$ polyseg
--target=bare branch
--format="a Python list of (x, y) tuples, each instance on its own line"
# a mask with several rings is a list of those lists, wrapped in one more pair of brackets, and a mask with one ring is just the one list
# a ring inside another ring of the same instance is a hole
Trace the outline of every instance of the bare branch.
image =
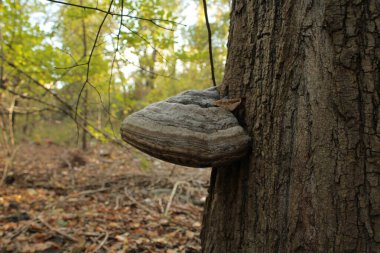
[(156, 18), (147, 18), (135, 16), (133, 16), (129, 14), (121, 14), (109, 11), (111, 10), (109, 9), (108, 11), (101, 9), (97, 7), (86, 6), (84, 5), (70, 3), (56, 0), (45, 0), (47, 1), (60, 4), (76, 7), (86, 9), (92, 10), (100, 12), (105, 13), (108, 15), (115, 16), (129, 17), (129, 18), (141, 20), (149, 22), (160, 28), (168, 30), (173, 30), (173, 29), (165, 27), (157, 23), (158, 22), (163, 22), (170, 23), (176, 25), (178, 25), (187, 26), (183, 24), (172, 20)]
[(38, 86), (40, 87), (50, 94), (57, 100), (61, 103), (67, 106), (71, 109), (71, 106), (68, 104), (61, 98), (55, 93), (50, 90), (50, 89), (46, 87), (27, 73), (23, 71), (14, 64), (3, 57), (1, 55), (0, 58), (2, 58), (5, 63), (26, 77)]
[[(16, 114), (21, 114), (19, 115), (28, 114), (36, 114), (41, 113), (45, 111), (57, 111), (50, 108), (38, 108), (34, 109), (26, 107), (24, 108), (15, 106), (14, 109), (13, 113)], [(0, 114), (4, 115), (8, 115), (10, 112), (10, 108), (7, 108), (3, 110), (0, 110)]]
[[(10, 89), (4, 85), (0, 85), (0, 89), (6, 90), (10, 93), (18, 96), (21, 98), (31, 100), (37, 102), (62, 113), (70, 117), (78, 125), (83, 129), (84, 129), (93, 137), (96, 139), (98, 138), (91, 133), (90, 128), (104, 136), (107, 139), (123, 147), (128, 147), (121, 141), (113, 137), (109, 134), (101, 130), (92, 124), (88, 123), (88, 127), (85, 127), (82, 122), (83, 122), (83, 116), (79, 114), (74, 110), (72, 106), (62, 99), (58, 94), (47, 88), (42, 84), (27, 73), (20, 69), (11, 62), (0, 56), (4, 61), (8, 65), (16, 70), (21, 74), (38, 86), (45, 90), (47, 94), (52, 95), (54, 99), (58, 101), (63, 107), (58, 106), (54, 104), (46, 102), (41, 99), (36, 97), (28, 96), (27, 94), (18, 92)], [(92, 83), (88, 83), (89, 85), (93, 87)]]
[(81, 66), (85, 66), (88, 65), (88, 62), (84, 63), (78, 64), (77, 63), (71, 66), (67, 67), (55, 67), (55, 69), (59, 70), (63, 70), (70, 69)]
[(131, 29), (127, 26), (124, 23), (123, 26), (127, 29), (133, 34), (139, 37), (140, 38), (148, 45), (154, 50), (156, 50), (156, 51), (165, 62), (168, 62), (166, 58), (161, 54), (159, 50), (155, 47), (144, 37), (137, 32)]
[(42, 104), (50, 108), (50, 110), (54, 110), (58, 112), (60, 112), (69, 117), (78, 125), (83, 129), (85, 129), (93, 138), (98, 139), (90, 130), (90, 128), (99, 133), (108, 140), (122, 147), (127, 148), (129, 147), (125, 144), (125, 143), (118, 139), (113, 137), (109, 134), (101, 130), (95, 126), (88, 122), (86, 127), (82, 124), (83, 120), (83, 117), (79, 114), (77, 114), (77, 119), (80, 121), (77, 121), (74, 117), (75, 112), (74, 111), (67, 103), (64, 104), (64, 108), (57, 106), (57, 105), (46, 102), (37, 97), (29, 96), (29, 95), (12, 90), (7, 87), (1, 86), (0, 89), (3, 89), (14, 95), (16, 95), (20, 97), (21, 98), (37, 102), (38, 103)]
[(162, 74), (152, 71), (149, 70), (143, 67), (142, 66), (132, 62), (122, 57), (119, 58), (124, 62), (128, 63), (136, 67), (142, 71), (145, 72), (166, 78), (168, 78), (174, 80), (178, 80), (178, 79), (170, 75), (166, 75)]
[(209, 54), (211, 68), (211, 72), (212, 76), (213, 86), (216, 86), (216, 82), (215, 78), (214, 69), (213, 57), (212, 48), (212, 35), (210, 26), (208, 18), (207, 7), (206, 0), (203, 0), (204, 13), (205, 15), (206, 24), (208, 32), (208, 36)]
[(89, 80), (90, 66), (94, 50), (95, 50), (97, 42), (98, 41), (101, 30), (107, 18), (112, 7), (113, 3), (114, 0), (111, 0), (108, 10), (108, 11), (104, 17), (98, 29), (93, 46), (92, 47), (87, 63), (88, 67), (87, 65), (86, 79), (82, 86), (77, 99), (75, 110), (75, 119), (76, 117), (80, 100), (82, 93), (87, 83), (88, 84), (89, 84), (96, 90), (101, 100), (101, 96), (99, 92), (96, 88), (96, 87), (91, 84), (90, 83)]

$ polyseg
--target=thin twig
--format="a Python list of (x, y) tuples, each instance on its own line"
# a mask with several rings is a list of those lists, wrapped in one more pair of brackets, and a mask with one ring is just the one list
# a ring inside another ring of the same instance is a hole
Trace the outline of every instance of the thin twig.
[[(51, 108), (43, 108), (37, 109), (25, 107), (14, 107), (13, 113), (18, 115), (29, 114), (36, 114), (41, 113), (45, 111), (51, 111)], [(0, 111), (0, 114), (4, 115), (8, 115), (10, 112), (10, 108), (8, 108), (3, 111)]]
[(211, 29), (208, 18), (207, 7), (206, 0), (203, 0), (204, 13), (205, 15), (206, 24), (208, 32), (208, 36), (209, 54), (211, 68), (211, 72), (212, 76), (213, 86), (216, 86), (216, 83), (214, 71), (213, 55), (212, 50), (212, 34)]
[(173, 80), (180, 80), (170, 75), (166, 75), (162, 74), (146, 69), (140, 65), (137, 64), (132, 62), (129, 60), (122, 57), (120, 57), (120, 59), (122, 62), (130, 64), (136, 67), (142, 71), (145, 72), (152, 74), (156, 76), (159, 76)]
[(28, 221), (28, 223), (18, 228), (11, 233), (8, 234), (7, 237), (10, 241), (10, 242), (14, 242), (13, 240), (19, 235), (27, 231), (31, 226), (33, 221)]
[(106, 230), (104, 237), (104, 238), (98, 246), (92, 251), (90, 252), (94, 253), (92, 252), (98, 252), (98, 250), (100, 250), (104, 245), (107, 241), (109, 237), (109, 234)]
[(88, 190), (77, 193), (75, 193), (70, 196), (67, 197), (70, 197), (84, 195), (95, 194), (93, 193), (103, 192), (108, 190), (111, 188), (102, 188), (104, 187), (101, 188), (92, 190)]
[(50, 90), (50, 89), (46, 87), (37, 80), (35, 79), (30, 75), (24, 71), (22, 70), (13, 63), (4, 58), (5, 57), (0, 56), (0, 58), (2, 58), (7, 65), (8, 65), (19, 72), (30, 80), (38, 86), (50, 94), (57, 100), (66, 106), (67, 106), (70, 108), (72, 107), (68, 104), (61, 98), (55, 93)]
[(160, 52), (154, 45), (147, 40), (149, 39), (147, 39), (136, 31), (133, 30), (126, 25), (124, 23), (123, 26), (133, 34), (137, 36), (142, 40), (149, 46), (154, 50), (157, 51), (158, 55), (166, 62), (168, 62), (168, 61)]
[(86, 62), (84, 63), (79, 63), (81, 64), (77, 63), (74, 63), (76, 64), (66, 67), (56, 67), (58, 66), (54, 67), (54, 68), (58, 70), (64, 70), (71, 69), (82, 66), (86, 66), (89, 64)]
[(45, 221), (44, 221), (42, 217), (39, 216), (37, 219), (39, 222), (45, 226), (50, 230), (65, 237), (66, 238), (74, 242), (78, 242), (78, 239), (74, 238), (73, 236), (69, 235), (58, 229), (53, 227)]
[[(77, 111), (78, 103), (77, 105), (74, 112), (72, 106), (62, 99), (58, 94), (54, 92), (50, 89), (46, 87), (41, 83), (30, 75), (16, 66), (15, 64), (0, 56), (4, 61), (6, 63), (11, 67), (19, 72), (30, 80), (35, 84), (40, 87), (44, 90), (49, 94), (51, 95), (65, 107), (65, 109), (59, 108), (61, 107), (56, 107), (51, 104), (44, 102), (40, 99), (39, 102), (46, 105), (49, 105), (56, 108), (72, 118), (76, 123), (78, 125), (77, 117), (79, 116)], [(89, 73), (89, 69), (87, 69), (87, 79), (83, 86), (82, 87), (81, 92), (83, 92), (84, 86), (87, 84), (91, 86), (97, 93), (100, 99), (100, 102), (104, 108), (104, 104), (102, 100), (100, 92), (97, 89), (88, 79)], [(21, 98), (27, 98), (28, 96), (10, 90), (3, 86), (0, 87), (0, 88), (7, 89), (10, 93), (14, 94), (18, 94)], [(109, 135), (104, 132), (102, 133), (107, 139)], [(97, 131), (102, 132), (94, 126), (90, 126), (93, 128)], [(77, 103), (79, 101), (81, 94), (79, 94)], [(91, 56), (94, 49), (94, 47), (93, 48), (91, 52)], [(38, 102), (38, 99), (34, 99), (32, 100), (37, 100)], [(95, 46), (96, 42), (95, 41), (94, 46)], [(90, 59), (89, 62), (90, 64)]]
[(120, 197), (118, 194), (115, 198), (115, 205), (114, 210), (116, 210), (120, 208)]
[(164, 210), (162, 202), (162, 198), (159, 198), (158, 201), (158, 203), (160, 210), (161, 213), (164, 213)]
[(91, 232), (83, 232), (80, 234), (90, 237), (98, 237), (102, 235), (101, 233)]
[(75, 117), (76, 119), (79, 104), (82, 93), (86, 86), (86, 84), (88, 84), (94, 87), (97, 92), (97, 89), (89, 82), (89, 78), (91, 62), (94, 50), (95, 50), (102, 28), (108, 16), (113, 4), (113, 0), (111, 0), (108, 11), (104, 17), (99, 27), (93, 44), (87, 63), (86, 79), (84, 83), (83, 83), (77, 99), (75, 110)]
[(95, 136), (90, 129), (95, 131), (99, 133), (104, 137), (114, 143), (122, 147), (127, 148), (129, 147), (126, 144), (120, 140), (113, 137), (109, 134), (103, 131), (97, 127), (89, 123), (88, 122), (88, 127), (84, 127), (81, 121), (83, 121), (83, 117), (79, 114), (77, 115), (78, 121), (73, 117), (74, 113), (72, 107), (62, 100), (62, 105), (65, 107), (63, 108), (54, 104), (49, 103), (40, 99), (40, 98), (35, 97), (26, 95), (27, 94), (17, 92), (8, 88), (9, 87), (0, 87), (2, 89), (6, 90), (10, 93), (14, 95), (18, 95), (21, 98), (31, 100), (55, 109), (55, 110), (64, 114), (71, 118), (77, 124), (82, 128), (86, 130), (93, 138), (97, 139), (98, 137)]
[(158, 217), (157, 212), (156, 212), (150, 209), (144, 205), (139, 202), (133, 197), (128, 193), (127, 188), (124, 188), (124, 192), (126, 197), (131, 200), (131, 201), (142, 209), (151, 214)]
[(174, 186), (171, 193), (170, 197), (165, 210), (164, 215), (167, 216), (171, 205), (175, 195), (177, 189), (180, 184), (185, 184), (189, 185), (188, 182), (182, 181), (177, 181), (174, 185)]
[(70, 173), (69, 172), (71, 180), (72, 188), (75, 188), (76, 182), (75, 171), (70, 161), (62, 156), (63, 157), (60, 157), (63, 162), (68, 166)]
[[(74, 58), (69, 52), (65, 52), (65, 51), (58, 48), (58, 50), (62, 51), (63, 53), (67, 54), (72, 58), (75, 63), (73, 66), (69, 67), (65, 67), (59, 68), (61, 67), (55, 67), (55, 69), (62, 69), (66, 70), (58, 77), (54, 78), (55, 80), (52, 85), (53, 86), (55, 86), (59, 80), (60, 81), (61, 81), (63, 77), (67, 75), (70, 71), (72, 69), (75, 67), (83, 65), (87, 65), (85, 64), (87, 63), (81, 64), (76, 63), (79, 62), (83, 60), (83, 56), (82, 58), (80, 58), (77, 62)], [(37, 62), (32, 62), (31, 59), (24, 56), (21, 56), (22, 59), (26, 62), (28, 62), (25, 64), (30, 66), (38, 64)], [(16, 53), (14, 48), (9, 44), (5, 44), (9, 49), (10, 50)], [(3, 63), (5, 60), (4, 55), (2, 55), (2, 61)], [(28, 72), (31, 73), (44, 73), (42, 72)], [(30, 78), (29, 81), (31, 81)]]
[(64, 2), (63, 1), (51, 0), (45, 0), (47, 1), (60, 4), (87, 9), (88, 9), (100, 12), (105, 13), (108, 15), (115, 16), (122, 16), (140, 20), (147, 21), (151, 23), (160, 28), (168, 30), (174, 30), (158, 24), (157, 22), (163, 22), (170, 23), (176, 25), (178, 25), (187, 26), (183, 24), (175, 21), (165, 19), (155, 18), (147, 18), (135, 16), (133, 16), (129, 14), (121, 14), (109, 11), (111, 10), (109, 9), (108, 11), (95, 7), (88, 6), (76, 4)]
[[(64, 108), (48, 103), (37, 98), (26, 95), (24, 93), (20, 93), (10, 89), (4, 86), (0, 86), (0, 89), (4, 89), (12, 94), (17, 95), (22, 98), (29, 99), (33, 100), (50, 107), (55, 108), (63, 113), (73, 119), (75, 123), (80, 125), (80, 122), (77, 121), (78, 116), (81, 121), (84, 118), (80, 116), (77, 111), (72, 108), (72, 106), (62, 99), (58, 94), (54, 92), (50, 89), (46, 87), (41, 83), (30, 75), (18, 67), (13, 63), (9, 61), (0, 55), (0, 58), (4, 60), (5, 63), (11, 67), (19, 72), (32, 82), (44, 90), (51, 95), (59, 102), (64, 106)], [(106, 138), (121, 146), (126, 147), (124, 143), (119, 140), (112, 137), (107, 133), (92, 125), (88, 125), (96, 131), (100, 133)], [(87, 82), (90, 86), (94, 88), (101, 100), (100, 92), (88, 81)], [(104, 108), (103, 100), (100, 101)], [(91, 134), (88, 128), (86, 130)], [(84, 127), (82, 124), (81, 126), (83, 129)], [(93, 134), (92, 136), (96, 138)]]

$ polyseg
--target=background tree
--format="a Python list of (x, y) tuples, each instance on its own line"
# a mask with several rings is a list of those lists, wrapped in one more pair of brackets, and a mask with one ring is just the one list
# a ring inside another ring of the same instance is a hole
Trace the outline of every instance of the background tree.
[[(81, 144), (83, 149), (87, 149), (87, 141), (88, 121), (94, 122), (98, 118), (98, 114), (106, 114), (111, 108), (104, 108), (101, 104), (106, 103), (107, 93), (109, 84), (109, 65), (105, 56), (106, 38), (105, 34), (113, 29), (114, 25), (111, 20), (106, 20), (101, 28), (102, 16), (96, 13), (77, 8), (61, 8), (59, 15), (59, 25), (57, 28), (58, 36), (62, 44), (61, 46), (66, 54), (65, 57), (69, 59), (59, 65), (63, 73), (67, 73), (60, 81), (61, 86), (60, 93), (73, 106), (79, 102), (78, 111), (83, 117), (82, 121), (83, 125)], [(98, 125), (103, 128), (102, 121)], [(102, 6), (104, 9), (108, 6)], [(83, 4), (83, 0), (79, 3)]]
[[(29, 115), (38, 113), (49, 109), (43, 106), (34, 106), (23, 100), (21, 94), (25, 95), (30, 94), (44, 96), (44, 91), (43, 87), (36, 87), (34, 81), (43, 80), (47, 83), (52, 82), (51, 74), (47, 75), (48, 71), (52, 66), (53, 61), (47, 57), (52, 51), (52, 46), (41, 43), (50, 38), (51, 34), (43, 31), (33, 23), (29, 22), (32, 14), (43, 10), (44, 6), (39, 6), (23, 1), (11, 1), (5, 0), (0, 2), (0, 13), (2, 17), (2, 21), (0, 25), (0, 35), (1, 39), (0, 44), (0, 94), (1, 98), (0, 103), (1, 108), (3, 140), (5, 147), (7, 142), (14, 146), (17, 127), (16, 120), (20, 115), (25, 115), (28, 122), (32, 124), (29, 120)], [(23, 131), (27, 132), (27, 127), (25, 125), (19, 128)], [(8, 120), (4, 117), (9, 113)], [(5, 92), (6, 89), (11, 92)]]
[(221, 92), (231, 98), (243, 98), (244, 104), (237, 113), (240, 120), (252, 137), (252, 152), (244, 161), (227, 167), (213, 168), (202, 233), (203, 252), (380, 252), (380, 187), (379, 183), (380, 167), (380, 113), (379, 109), (380, 57), (380, 5), (378, 1), (282, 1), (246, 1), (234, 0), (232, 7), (227, 64)]
[[(88, 133), (99, 140), (106, 141), (110, 136), (114, 142), (119, 138), (117, 131), (121, 120), (129, 113), (137, 110), (150, 103), (161, 100), (187, 89), (202, 89), (211, 86), (208, 61), (207, 35), (201, 2), (197, 0), (177, 1), (156, 0), (90, 2), (86, 1), (58, 1), (39, 4), (33, 1), (12, 1), (4, 0), (0, 6), (4, 25), (1, 30), (2, 38), (2, 75), (4, 80), (18, 82), (17, 86), (3, 85), (1, 90), (4, 111), (2, 122), (6, 124), (5, 129), (15, 129), (7, 134), (17, 142), (22, 139), (40, 142), (47, 139), (57, 143), (76, 144), (79, 137), (76, 122), (81, 129), (82, 137), (79, 142), (86, 147)], [(213, 0), (210, 15), (213, 32), (214, 54), (218, 83), (220, 83), (223, 71), (226, 51), (225, 40), (227, 33), (229, 4), (227, 0)], [(195, 22), (190, 22), (188, 26), (178, 25), (184, 20), (183, 16), (188, 4), (193, 8), (198, 9)], [(17, 122), (13, 128), (8, 127), (8, 108), (15, 108), (11, 122)], [(13, 99), (18, 106), (11, 106)], [(108, 8), (112, 14), (106, 15)]]
[[(158, 75), (155, 80), (156, 88), (150, 92), (143, 101), (144, 105), (175, 95), (184, 90), (193, 89), (204, 89), (212, 86), (209, 64), (209, 58), (207, 36), (207, 29), (205, 24), (202, 1), (180, 1), (180, 6), (179, 11), (183, 11), (183, 9), (189, 8), (196, 11), (194, 23), (186, 27), (182, 27), (176, 38), (176, 42), (166, 58), (175, 63), (170, 65), (169, 72), (175, 78), (169, 78)], [(214, 0), (208, 2), (210, 11), (209, 15), (211, 28), (213, 33), (212, 37), (214, 60), (216, 79), (217, 84), (221, 83), (224, 71), (226, 52), (226, 43), (228, 31), (229, 19), (229, 9), (230, 5), (228, 0)], [(190, 8), (185, 5), (189, 2), (193, 4)]]

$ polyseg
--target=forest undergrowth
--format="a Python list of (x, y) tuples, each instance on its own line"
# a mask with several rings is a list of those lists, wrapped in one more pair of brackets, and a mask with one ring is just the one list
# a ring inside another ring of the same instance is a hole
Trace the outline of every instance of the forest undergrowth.
[[(3, 185), (0, 186), (0, 252), (8, 253), (12, 252), (51, 253), (70, 252), (74, 253), (85, 252), (163, 252), (167, 253), (184, 252), (188, 253), (200, 252), (200, 241), (199, 237), (203, 205), (206, 197), (210, 170), (206, 169), (196, 169), (177, 166), (148, 157), (132, 149), (123, 149), (112, 145), (100, 144), (85, 152), (47, 142), (45, 143), (22, 143), (11, 158), (0, 150), (0, 176), (4, 176)], [(8, 168), (5, 176), (4, 167)]]

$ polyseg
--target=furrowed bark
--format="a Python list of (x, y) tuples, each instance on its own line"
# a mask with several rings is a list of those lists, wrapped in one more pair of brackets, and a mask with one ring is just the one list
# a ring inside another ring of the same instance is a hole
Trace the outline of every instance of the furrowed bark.
[(203, 222), (202, 239), (203, 252), (225, 253), (256, 252), (380, 252), (380, 102), (380, 2), (375, 0), (365, 1), (332, 0), (310, 1), (261, 1), (235, 0), (232, 5), (231, 22), (226, 69), (221, 91), (230, 98), (244, 98), (244, 108), (240, 109), (238, 115), (253, 140), (251, 154), (244, 160), (232, 166), (213, 169)]

